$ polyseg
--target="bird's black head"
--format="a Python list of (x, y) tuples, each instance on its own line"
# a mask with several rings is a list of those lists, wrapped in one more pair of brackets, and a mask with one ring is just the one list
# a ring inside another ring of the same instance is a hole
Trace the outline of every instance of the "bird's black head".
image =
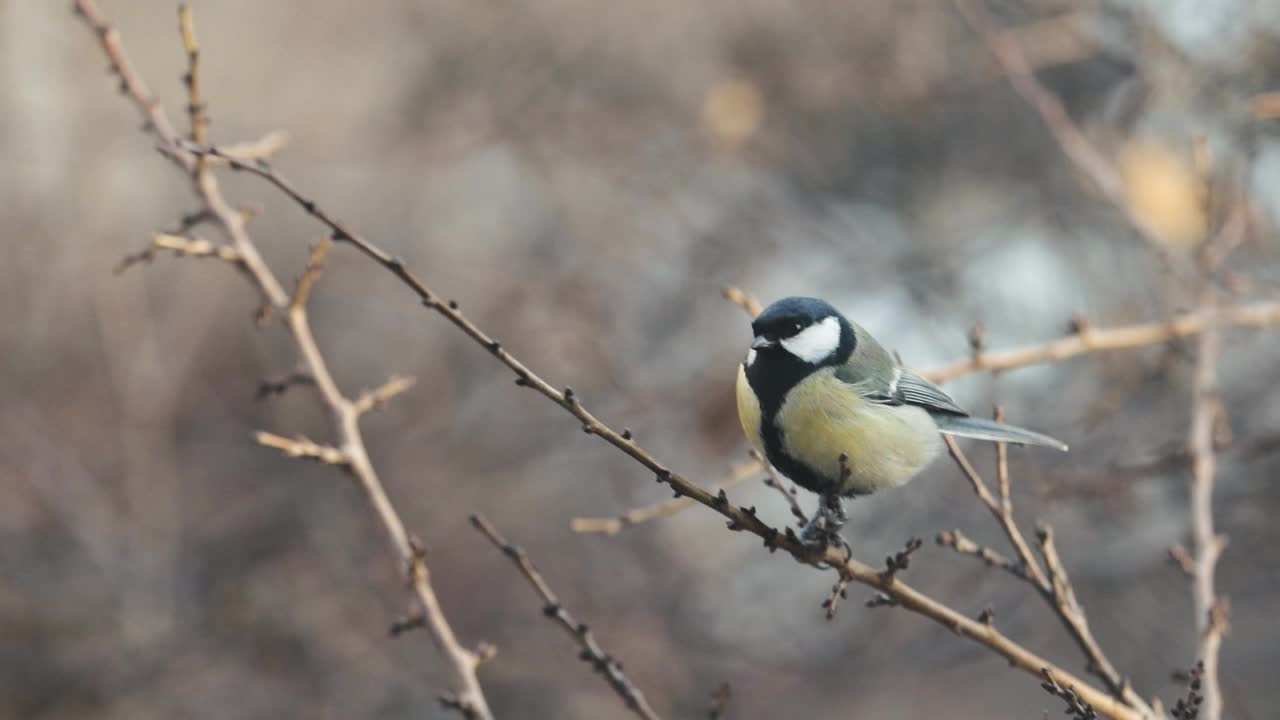
[(846, 361), (853, 350), (856, 340), (852, 326), (832, 305), (820, 299), (803, 297), (788, 297), (775, 302), (765, 309), (752, 323), (754, 337), (746, 365), (751, 366), (757, 357), (785, 364), (799, 363), (812, 368)]

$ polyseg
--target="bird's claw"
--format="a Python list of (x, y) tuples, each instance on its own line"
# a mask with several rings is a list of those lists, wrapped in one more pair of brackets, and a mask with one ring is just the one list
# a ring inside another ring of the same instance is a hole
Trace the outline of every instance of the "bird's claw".
[(852, 557), (852, 549), (849, 543), (841, 536), (840, 531), (848, 519), (839, 497), (824, 497), (820, 503), (817, 512), (802, 531), (800, 539), (818, 558), (824, 555), (827, 548), (837, 544), (845, 551), (846, 561)]

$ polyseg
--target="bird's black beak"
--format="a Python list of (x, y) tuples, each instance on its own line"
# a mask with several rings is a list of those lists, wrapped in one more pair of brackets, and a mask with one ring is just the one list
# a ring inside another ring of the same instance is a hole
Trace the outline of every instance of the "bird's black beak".
[(776, 341), (771, 340), (762, 335), (755, 337), (751, 345), (752, 349), (758, 350), (772, 347), (776, 345)]

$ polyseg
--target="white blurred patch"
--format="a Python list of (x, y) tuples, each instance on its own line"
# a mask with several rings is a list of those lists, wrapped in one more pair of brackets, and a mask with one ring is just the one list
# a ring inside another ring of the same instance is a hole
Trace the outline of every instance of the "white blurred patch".
[(746, 355), (745, 364), (748, 368), (752, 366), (757, 356), (757, 351), (753, 348), (749, 348)]
[(793, 337), (781, 341), (781, 345), (793, 355), (810, 364), (816, 364), (831, 355), (839, 346), (840, 338), (840, 325), (837, 317), (831, 316), (805, 329)]

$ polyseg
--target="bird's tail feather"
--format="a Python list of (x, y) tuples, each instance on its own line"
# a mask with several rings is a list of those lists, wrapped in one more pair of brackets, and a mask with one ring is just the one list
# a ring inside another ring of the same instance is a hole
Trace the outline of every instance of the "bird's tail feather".
[(998, 442), (1049, 447), (1065, 452), (1069, 449), (1066, 444), (1049, 436), (1014, 426), (969, 416), (945, 415), (938, 414), (933, 417), (941, 433), (949, 435)]

